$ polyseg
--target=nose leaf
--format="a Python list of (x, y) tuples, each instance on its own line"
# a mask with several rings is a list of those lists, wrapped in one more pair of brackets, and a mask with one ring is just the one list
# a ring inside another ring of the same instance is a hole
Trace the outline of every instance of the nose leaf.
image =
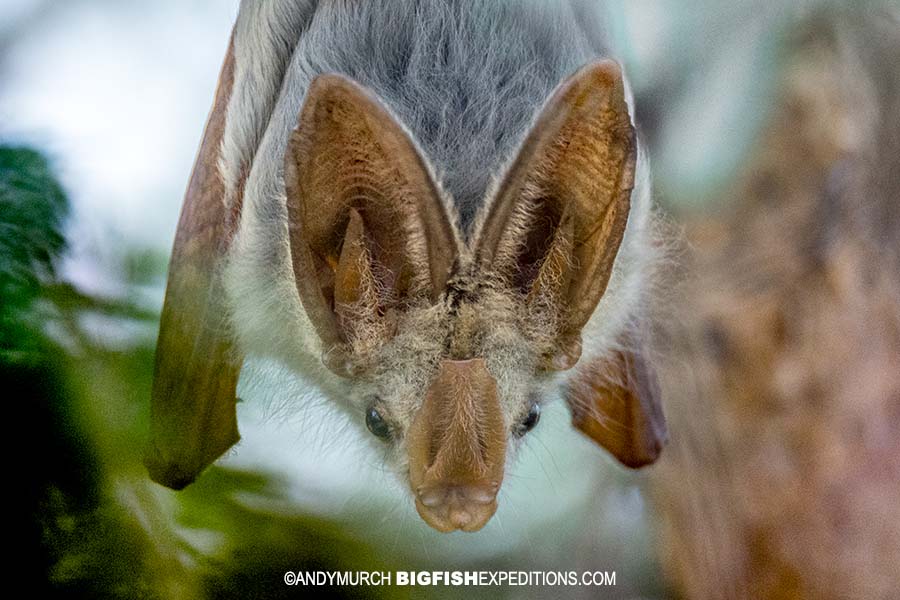
[(487, 369), (483, 358), (464, 361), (444, 361), (429, 388), (423, 403), (409, 431), (410, 483), (416, 495), (416, 506), (419, 513), (428, 524), (441, 531), (465, 530), (475, 531), (483, 527), (497, 509), (496, 497), (503, 475), (506, 444), (505, 427), (494, 378)]

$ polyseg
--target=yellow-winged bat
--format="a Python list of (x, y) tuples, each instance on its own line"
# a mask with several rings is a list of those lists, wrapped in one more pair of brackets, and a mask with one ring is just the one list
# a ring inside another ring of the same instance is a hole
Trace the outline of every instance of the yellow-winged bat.
[(152, 402), (152, 439), (147, 462), (152, 478), (168, 487), (183, 488), (236, 441), (235, 388), (243, 356), (267, 356), (287, 365), (383, 443), (425, 522), (441, 531), (481, 529), (494, 513), (506, 466), (523, 436), (538, 423), (543, 403), (561, 397), (571, 408), (574, 425), (630, 468), (654, 462), (667, 438), (657, 383), (646, 351), (649, 329), (643, 309), (660, 253), (650, 201), (648, 166), (634, 129), (628, 87), (620, 66), (606, 56), (591, 3), (487, 1), (423, 3), (412, 0), (243, 1), (179, 225), (161, 325)]

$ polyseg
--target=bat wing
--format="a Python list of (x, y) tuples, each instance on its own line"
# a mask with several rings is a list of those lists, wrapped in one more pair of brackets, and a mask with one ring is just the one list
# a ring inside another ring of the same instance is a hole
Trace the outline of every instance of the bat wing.
[(577, 368), (574, 380), (569, 386), (566, 396), (572, 415), (572, 422), (575, 427), (608, 451), (625, 466), (637, 468), (656, 462), (668, 438), (667, 427), (661, 404), (660, 389), (656, 374), (648, 361), (643, 346), (630, 338), (629, 349), (616, 351), (610, 355), (588, 360)]
[(226, 111), (234, 82), (234, 43), (232, 39), (220, 76), (214, 102), (187, 190), (179, 222), (169, 269), (167, 288), (161, 319), (156, 355), (151, 404), (151, 439), (145, 458), (145, 464), (153, 480), (172, 489), (181, 489), (190, 483), (208, 466), (239, 440), (236, 418), (236, 387), (242, 359), (232, 344), (226, 319), (225, 294), (219, 271), (239, 217), (240, 202), (228, 209), (224, 202), (225, 189), (216, 163), (225, 127)]

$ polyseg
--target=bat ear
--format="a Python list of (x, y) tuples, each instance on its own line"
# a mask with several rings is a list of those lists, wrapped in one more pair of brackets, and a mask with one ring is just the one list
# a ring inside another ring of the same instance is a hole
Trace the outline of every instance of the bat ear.
[(604, 294), (625, 229), (635, 173), (636, 153), (635, 136), (628, 110), (621, 70), (614, 61), (604, 60), (587, 65), (562, 84), (547, 102), (500, 187), (478, 232), (475, 260), (484, 268), (492, 268), (525, 297), (536, 322), (549, 323), (555, 330), (553, 347), (546, 349), (545, 367), (560, 370), (573, 367), (581, 355), (581, 331)]
[(656, 375), (646, 356), (646, 351), (637, 335), (630, 333), (625, 336), (623, 348), (603, 357), (580, 364), (565, 393), (566, 401), (571, 411), (573, 426), (589, 437), (628, 467), (638, 468), (655, 462), (668, 439), (667, 428), (660, 401), (660, 389)]
[(219, 175), (217, 160), (225, 125), (226, 109), (233, 85), (234, 57), (232, 44), (228, 51), (220, 77), (216, 97), (184, 201), (172, 254), (156, 352), (151, 404), (151, 440), (144, 462), (153, 480), (172, 489), (182, 489), (239, 439), (236, 420), (235, 393), (241, 362), (228, 335), (223, 304), (224, 291), (219, 276), (219, 267), (233, 233), (240, 207), (240, 198), (230, 211), (224, 203), (224, 187)]
[(325, 347), (326, 364), (338, 373), (346, 374), (346, 351), (368, 347), (392, 335), (392, 313), (419, 296), (435, 301), (444, 288), (458, 250), (457, 235), (424, 160), (407, 133), (374, 95), (346, 77), (329, 74), (317, 77), (310, 86), (297, 128), (292, 134), (285, 157), (285, 180), (292, 261), (298, 294)]

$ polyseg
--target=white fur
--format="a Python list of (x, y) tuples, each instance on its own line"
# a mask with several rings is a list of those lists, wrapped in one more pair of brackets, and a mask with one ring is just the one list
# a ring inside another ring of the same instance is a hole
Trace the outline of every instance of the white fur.
[(233, 34), (234, 40), (235, 68), (232, 95), (227, 108), (226, 124), (220, 156), (219, 167), (226, 188), (225, 202), (228, 207), (234, 202), (242, 178), (252, 163), (278, 95), (285, 70), (298, 40), (312, 17), (318, 0), (243, 0)]
[(632, 193), (630, 213), (625, 232), (607, 289), (582, 333), (584, 357), (588, 358), (605, 354), (619, 342), (618, 337), (631, 319), (646, 317), (641, 313), (647, 302), (646, 294), (651, 293), (647, 283), (653, 278), (653, 272), (660, 260), (662, 249), (655, 246), (652, 213), (652, 204), (649, 159), (642, 147), (638, 154), (634, 189)]

